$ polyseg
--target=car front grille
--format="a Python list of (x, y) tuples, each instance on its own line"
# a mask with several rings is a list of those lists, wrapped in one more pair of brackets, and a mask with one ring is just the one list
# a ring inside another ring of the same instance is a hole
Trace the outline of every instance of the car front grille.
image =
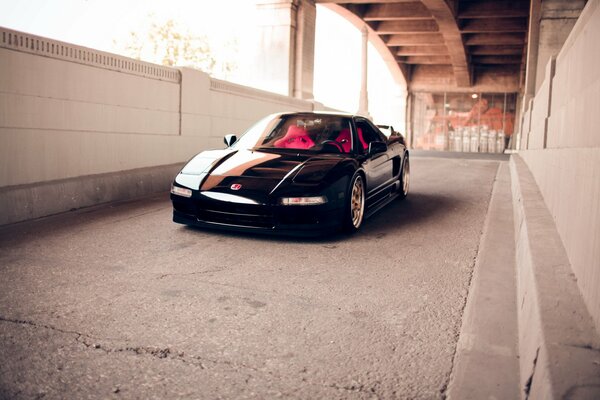
[(196, 207), (196, 215), (199, 221), (222, 224), (248, 227), (267, 228), (273, 228), (274, 224), (273, 213), (269, 210), (268, 206), (258, 205), (252, 205), (238, 204), (229, 202), (211, 201), (200, 201)]
[(263, 228), (272, 228), (274, 225), (273, 216), (269, 214), (250, 214), (230, 212), (219, 211), (207, 209), (198, 209), (197, 217), (200, 221), (214, 223), (239, 226)]

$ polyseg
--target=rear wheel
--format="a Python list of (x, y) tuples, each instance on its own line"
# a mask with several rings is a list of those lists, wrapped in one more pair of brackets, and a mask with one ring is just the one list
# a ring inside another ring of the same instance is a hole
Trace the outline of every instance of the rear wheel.
[(410, 176), (410, 166), (409, 157), (406, 153), (403, 163), (402, 168), (400, 175), (400, 182), (399, 195), (400, 199), (405, 199), (408, 194), (409, 190)]
[(365, 200), (365, 190), (364, 179), (359, 173), (355, 173), (351, 180), (349, 185), (344, 216), (344, 227), (347, 232), (354, 232), (358, 230), (362, 224), (364, 218)]

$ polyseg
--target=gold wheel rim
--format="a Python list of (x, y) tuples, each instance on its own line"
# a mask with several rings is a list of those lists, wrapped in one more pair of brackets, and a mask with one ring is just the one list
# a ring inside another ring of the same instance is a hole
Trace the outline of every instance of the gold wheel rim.
[(353, 227), (358, 228), (362, 221), (364, 210), (364, 196), (363, 183), (361, 178), (357, 177), (354, 182), (352, 190), (351, 201), (351, 212)]
[(407, 157), (403, 170), (403, 175), (402, 179), (403, 187), (403, 194), (407, 196), (409, 188), (410, 170), (410, 165)]

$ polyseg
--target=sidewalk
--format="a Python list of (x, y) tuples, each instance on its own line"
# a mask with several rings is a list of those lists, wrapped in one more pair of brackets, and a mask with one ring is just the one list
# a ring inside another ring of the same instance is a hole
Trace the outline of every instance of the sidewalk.
[(500, 165), (494, 186), (465, 310), (448, 393), (449, 399), (600, 399), (600, 338), (581, 296), (567, 256), (551, 215), (527, 166), (518, 155), (512, 155), (509, 163)]
[(518, 338), (516, 307), (515, 254), (513, 216), (509, 168), (507, 163), (501, 163), (498, 169), (484, 227), (463, 319), (449, 390), (449, 399), (482, 399), (486, 398), (507, 399), (519, 399), (519, 368), (517, 342)]

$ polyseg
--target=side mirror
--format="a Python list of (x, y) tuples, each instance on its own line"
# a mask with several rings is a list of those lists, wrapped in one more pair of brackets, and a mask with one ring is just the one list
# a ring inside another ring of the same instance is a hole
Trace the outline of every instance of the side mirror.
[(226, 147), (231, 147), (237, 140), (237, 139), (236, 135), (231, 134), (224, 136), (224, 143), (228, 146)]
[(373, 155), (386, 152), (388, 148), (386, 143), (378, 141), (374, 141), (369, 144), (369, 147), (368, 151), (369, 155)]

